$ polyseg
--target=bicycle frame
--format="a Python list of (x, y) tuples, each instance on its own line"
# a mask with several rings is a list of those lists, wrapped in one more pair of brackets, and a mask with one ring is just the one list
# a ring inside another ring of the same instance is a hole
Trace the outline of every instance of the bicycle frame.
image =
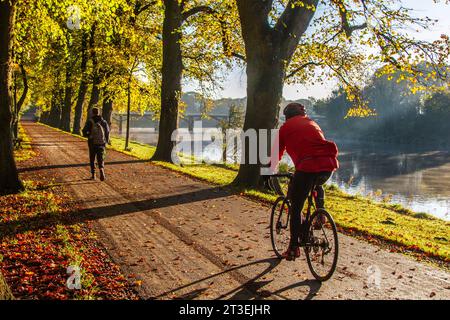
[[(316, 182), (314, 181), (311, 189), (309, 192), (307, 199), (308, 203), (306, 213), (305, 219), (301, 222), (302, 229), (307, 227), (309, 225), (309, 221), (311, 216), (311, 209), (312, 207), (316, 208), (313, 199), (317, 197), (315, 189), (316, 187)], [(288, 194), (282, 194), (280, 188), (273, 186), (269, 179), (269, 187), (274, 191), (290, 201), (289, 196), (288, 198), (289, 190), (294, 174), (290, 173), (285, 173), (283, 174), (278, 174), (270, 175), (270, 177), (278, 177), (289, 178)], [(309, 247), (314, 245), (301, 241), (300, 246), (303, 247)], [(289, 209), (288, 216), (288, 223), (289, 225), (291, 211)], [(301, 231), (302, 237), (305, 233), (305, 229)]]

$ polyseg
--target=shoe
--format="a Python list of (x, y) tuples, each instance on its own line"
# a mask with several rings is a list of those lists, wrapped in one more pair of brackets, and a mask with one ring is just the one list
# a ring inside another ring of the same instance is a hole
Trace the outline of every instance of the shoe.
[(92, 173), (90, 180), (91, 179), (92, 180), (96, 180), (96, 176), (95, 173)]
[(105, 181), (106, 177), (105, 178), (105, 174), (103, 167), (101, 170), (100, 168), (100, 179), (101, 181)]
[(288, 261), (294, 261), (295, 259), (300, 257), (300, 249), (299, 247), (293, 248), (290, 247), (281, 255), (283, 259), (285, 259)]

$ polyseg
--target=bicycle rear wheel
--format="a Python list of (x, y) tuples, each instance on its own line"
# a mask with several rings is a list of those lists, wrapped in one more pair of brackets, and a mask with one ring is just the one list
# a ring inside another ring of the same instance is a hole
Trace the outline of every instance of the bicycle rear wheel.
[(337, 265), (339, 249), (337, 229), (334, 221), (330, 214), (323, 209), (318, 209), (311, 217), (308, 227), (308, 232), (307, 243), (305, 247), (305, 252), (309, 269), (315, 278), (320, 281), (325, 281), (331, 278), (335, 270)]
[(289, 246), (290, 236), (289, 223), (290, 215), (289, 217), (290, 208), (290, 204), (288, 199), (283, 197), (279, 197), (276, 201), (272, 208), (271, 218), (270, 223), (270, 231), (272, 246), (275, 253), (278, 258), (282, 258), (282, 254)]

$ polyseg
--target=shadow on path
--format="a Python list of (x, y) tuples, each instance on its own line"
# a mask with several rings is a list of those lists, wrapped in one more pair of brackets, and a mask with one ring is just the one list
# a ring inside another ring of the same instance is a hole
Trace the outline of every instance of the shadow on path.
[[(46, 170), (54, 169), (71, 168), (84, 167), (88, 167), (89, 169), (90, 164), (88, 163), (77, 163), (75, 164), (68, 164), (54, 165), (42, 166), (32, 167), (22, 168), (18, 169), (19, 173), (35, 171)], [(110, 162), (106, 161), (105, 164), (106, 166), (111, 165), (121, 165), (126, 164), (143, 163), (147, 163), (151, 160), (128, 160), (124, 161), (116, 161)]]
[(73, 211), (65, 213), (47, 213), (32, 217), (27, 217), (13, 221), (4, 222), (0, 223), (0, 239), (20, 233), (37, 230), (47, 227), (62, 224), (68, 225), (93, 220), (138, 212), (142, 211), (159, 209), (177, 205), (226, 197), (233, 194), (229, 191), (219, 187), (213, 187), (215, 188), (203, 189), (180, 194), (176, 194), (159, 198), (152, 198), (145, 200), (135, 201)]
[(281, 260), (277, 258), (269, 258), (255, 261), (228, 269), (223, 271), (203, 278), (176, 288), (151, 297), (150, 300), (157, 299), (163, 299), (167, 298), (176, 299), (191, 300), (200, 297), (204, 292), (208, 290), (209, 285), (207, 284), (202, 288), (196, 288), (189, 292), (173, 297), (177, 292), (190, 287), (201, 284), (203, 282), (208, 281), (226, 274), (242, 270), (249, 267), (263, 264), (267, 264), (267, 267), (261, 272), (251, 279), (230, 291), (224, 293), (215, 299), (223, 299), (227, 298), (231, 300), (244, 300), (268, 298), (272, 296), (275, 296), (282, 299), (289, 299), (282, 294), (282, 292), (304, 286), (309, 288), (308, 294), (306, 295), (305, 300), (309, 300), (313, 298), (321, 288), (321, 283), (316, 280), (307, 280), (291, 284), (291, 285), (272, 291), (262, 289), (263, 287), (272, 282), (272, 280), (259, 280), (264, 276), (269, 273), (281, 263)]

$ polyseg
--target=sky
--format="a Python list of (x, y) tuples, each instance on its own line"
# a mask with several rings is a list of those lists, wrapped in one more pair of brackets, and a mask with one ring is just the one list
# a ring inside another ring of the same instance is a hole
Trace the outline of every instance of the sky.
[[(414, 9), (415, 14), (419, 17), (423, 17), (427, 16), (433, 19), (439, 20), (437, 24), (426, 31), (422, 31), (414, 36), (419, 39), (432, 41), (438, 39), (441, 34), (450, 34), (450, 3), (446, 5), (444, 0), (442, 0), (435, 4), (433, 0), (402, 0), (403, 6)], [(294, 100), (304, 98), (313, 97), (317, 99), (329, 96), (332, 91), (336, 86), (336, 81), (331, 81), (321, 85), (314, 85), (310, 86), (298, 85), (285, 85), (283, 92), (283, 96), (289, 100)], [(222, 85), (224, 90), (219, 90), (216, 94), (216, 98), (241, 98), (246, 96), (246, 78), (245, 69), (240, 68), (236, 68), (231, 71)], [(184, 92), (191, 91), (196, 91), (196, 86), (192, 83), (187, 83), (184, 88)]]

